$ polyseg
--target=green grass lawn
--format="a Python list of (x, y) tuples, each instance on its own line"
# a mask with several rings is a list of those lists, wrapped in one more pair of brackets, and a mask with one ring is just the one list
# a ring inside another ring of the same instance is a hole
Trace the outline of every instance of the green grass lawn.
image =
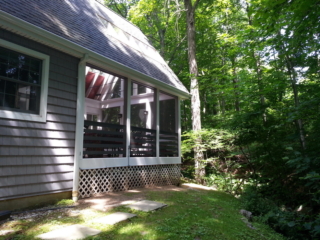
[[(252, 223), (255, 229), (249, 228), (241, 219), (243, 216), (239, 214), (240, 206), (239, 200), (228, 194), (217, 191), (212, 191), (185, 189), (181, 191), (146, 191), (146, 199), (161, 202), (167, 204), (168, 206), (157, 211), (148, 213), (131, 210), (125, 206), (115, 207), (111, 211), (105, 212), (89, 209), (85, 209), (81, 210), (79, 215), (75, 216), (70, 216), (70, 212), (61, 213), (53, 212), (46, 216), (39, 217), (31, 220), (18, 220), (9, 222), (2, 226), (3, 229), (15, 229), (17, 232), (4, 236), (0, 236), (0, 239), (35, 239), (36, 235), (69, 225), (74, 224), (81, 224), (101, 230), (101, 234), (85, 239), (131, 239), (129, 240), (140, 239), (167, 239), (214, 240), (256, 240), (260, 239), (273, 240), (284, 239), (282, 236), (275, 233), (271, 229), (264, 225)], [(127, 221), (119, 223), (113, 226), (99, 224), (91, 222), (94, 218), (105, 216), (111, 213), (121, 211), (137, 214), (137, 217)]]

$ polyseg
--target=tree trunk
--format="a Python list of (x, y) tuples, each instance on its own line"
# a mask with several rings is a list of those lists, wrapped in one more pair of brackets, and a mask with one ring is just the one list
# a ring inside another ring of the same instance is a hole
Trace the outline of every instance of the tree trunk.
[(225, 100), (222, 94), (220, 101), (220, 106), (222, 116), (223, 115), (225, 115), (225, 110), (226, 112), (225, 104), (226, 106)]
[[(258, 84), (258, 89), (259, 93), (260, 101), (262, 108), (265, 106), (265, 98), (263, 92), (262, 74), (261, 65), (261, 60), (259, 54), (256, 53), (254, 46), (253, 46), (251, 50), (252, 58), (254, 61), (254, 68), (257, 76)], [(249, 4), (250, 3), (246, 2), (246, 11), (248, 19), (248, 25), (250, 26), (254, 25), (252, 23), (252, 17), (249, 10)], [(262, 115), (263, 121), (265, 124), (267, 121), (267, 117), (265, 111)], [(253, 30), (251, 30), (251, 34), (254, 35)]]
[[(195, 10), (199, 1), (197, 0), (193, 6), (191, 0), (184, 0), (184, 4), (186, 9), (187, 33), (188, 50), (189, 70), (191, 78), (190, 90), (191, 96), (191, 103), (192, 123), (192, 127), (193, 131), (197, 131), (201, 129), (200, 100), (199, 93), (198, 78), (197, 80), (198, 74), (198, 69), (196, 57), (195, 29), (195, 20), (194, 16), (195, 14)], [(203, 178), (205, 174), (205, 165), (203, 162), (203, 153), (200, 148), (201, 141), (201, 137), (199, 136), (196, 142), (196, 146), (194, 149), (195, 171), (195, 177), (197, 182), (201, 183), (203, 182)]]
[(166, 29), (159, 29), (158, 32), (159, 37), (160, 41), (160, 54), (164, 59), (165, 55), (165, 37)]
[[(298, 108), (300, 104), (299, 101), (298, 91), (297, 86), (297, 79), (295, 70), (291, 60), (288, 56), (289, 55), (285, 55), (286, 60), (287, 64), (287, 68), (291, 79), (291, 83), (294, 99), (294, 103), (296, 108)], [(305, 136), (303, 123), (302, 119), (296, 119), (295, 121), (299, 134), (300, 143), (303, 150), (306, 150), (306, 141)]]
[(239, 112), (240, 110), (239, 92), (238, 87), (238, 82), (236, 69), (235, 60), (236, 62), (235, 58), (232, 62), (233, 76), (233, 83), (235, 98), (235, 111)]
[[(298, 89), (297, 88), (297, 76), (296, 72), (294, 68), (294, 64), (291, 59), (290, 55), (286, 53), (286, 48), (285, 43), (282, 45), (280, 45), (281, 52), (284, 56), (284, 58), (288, 72), (288, 73), (290, 77), (291, 85), (294, 98), (294, 104), (297, 109), (300, 106)], [(296, 119), (295, 122), (299, 136), (300, 143), (303, 150), (306, 150), (307, 146), (306, 139), (304, 131), (304, 125), (302, 119)], [(281, 34), (279, 31), (278, 35), (281, 36)]]

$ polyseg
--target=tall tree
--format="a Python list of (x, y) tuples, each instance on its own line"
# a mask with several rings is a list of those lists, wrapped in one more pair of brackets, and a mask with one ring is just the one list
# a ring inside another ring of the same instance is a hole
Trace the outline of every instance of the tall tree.
[(139, 0), (98, 0), (104, 3), (104, 5), (105, 5), (123, 17), (126, 18), (128, 17), (128, 14), (131, 7), (136, 4)]
[[(171, 7), (169, 1), (145, 0), (140, 0), (131, 10), (129, 13), (129, 19), (135, 23), (139, 25), (140, 29), (145, 33), (156, 48), (159, 49), (161, 56), (169, 60), (171, 58), (170, 54), (170, 47), (167, 47), (167, 43), (169, 44), (173, 39), (168, 39), (167, 33), (172, 34), (172, 26), (174, 26), (174, 20), (171, 15), (173, 14), (172, 5)], [(169, 37), (172, 38), (172, 36)]]
[[(190, 79), (191, 107), (192, 123), (192, 130), (197, 131), (201, 130), (201, 121), (200, 102), (199, 91), (198, 70), (198, 66), (196, 56), (196, 34), (195, 11), (200, 0), (196, 0), (193, 5), (191, 0), (184, 0), (184, 3), (186, 11), (187, 34), (188, 50), (188, 56)], [(203, 153), (200, 148), (201, 140), (200, 135), (197, 140), (198, 143), (194, 149), (195, 173), (195, 177), (198, 182), (202, 182), (205, 174), (205, 165), (203, 162)]]

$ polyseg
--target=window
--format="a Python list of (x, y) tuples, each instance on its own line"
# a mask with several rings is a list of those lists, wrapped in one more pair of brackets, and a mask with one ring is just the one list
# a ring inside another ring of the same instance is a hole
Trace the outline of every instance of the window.
[(48, 81), (49, 56), (0, 39), (0, 117), (5, 118), (43, 122), (47, 121), (46, 120)]

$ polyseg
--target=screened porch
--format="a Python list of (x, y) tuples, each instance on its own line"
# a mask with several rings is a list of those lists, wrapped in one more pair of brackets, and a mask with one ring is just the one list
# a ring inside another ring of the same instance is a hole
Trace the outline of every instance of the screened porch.
[(85, 105), (84, 124), (83, 147), (83, 162), (88, 168), (92, 162), (93, 166), (97, 161), (104, 164), (104, 166), (118, 166), (141, 165), (160, 163), (164, 159), (163, 163), (171, 163), (170, 159), (174, 159), (178, 161), (179, 154), (178, 115), (178, 98), (137, 81), (127, 79), (117, 75), (90, 67), (86, 67), (85, 88)]

